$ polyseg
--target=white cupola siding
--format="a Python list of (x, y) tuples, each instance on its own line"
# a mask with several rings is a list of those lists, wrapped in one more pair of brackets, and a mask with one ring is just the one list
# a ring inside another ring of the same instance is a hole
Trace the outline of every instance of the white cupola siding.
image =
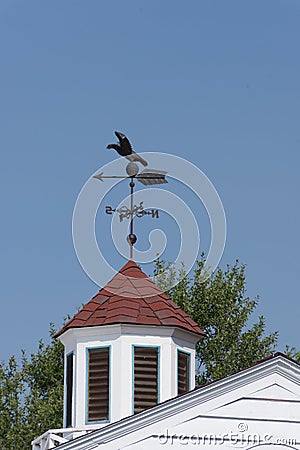
[(65, 347), (65, 384), (64, 407), (64, 427), (79, 430), (83, 432), (101, 427), (152, 407), (157, 404), (193, 389), (195, 384), (195, 347), (203, 333), (194, 322), (155, 285), (139, 268), (131, 259), (111, 281), (64, 326), (57, 335)]
[(65, 347), (65, 388), (64, 411), (64, 427), (70, 426), (80, 430), (97, 428), (108, 423), (116, 421), (166, 400), (174, 397), (179, 393), (183, 393), (182, 385), (186, 386), (186, 391), (194, 388), (195, 370), (195, 346), (197, 338), (189, 333), (175, 328), (165, 327), (161, 329), (157, 327), (121, 324), (67, 330), (60, 338)]

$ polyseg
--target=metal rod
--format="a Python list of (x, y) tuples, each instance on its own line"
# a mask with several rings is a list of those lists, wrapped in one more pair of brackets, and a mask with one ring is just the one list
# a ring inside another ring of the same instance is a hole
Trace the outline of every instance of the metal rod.
[(133, 178), (131, 178), (130, 186), (131, 190), (131, 202), (130, 215), (131, 219), (130, 228), (130, 233), (133, 234), (133, 205), (134, 207), (133, 195), (134, 185)]
[[(130, 235), (133, 235), (133, 215), (134, 197), (134, 188), (135, 184), (133, 180), (133, 177), (131, 177), (130, 188), (131, 188), (131, 192), (130, 194), (131, 198), (130, 217)], [(130, 259), (133, 259), (133, 244), (134, 243), (130, 242)]]

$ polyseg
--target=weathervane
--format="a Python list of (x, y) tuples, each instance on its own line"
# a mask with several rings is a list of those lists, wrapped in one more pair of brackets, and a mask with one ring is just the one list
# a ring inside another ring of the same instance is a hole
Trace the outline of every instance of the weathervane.
[(158, 210), (152, 209), (150, 212), (145, 210), (142, 202), (138, 205), (134, 205), (134, 195), (135, 179), (145, 186), (168, 183), (165, 177), (167, 172), (165, 171), (150, 169), (145, 169), (139, 172), (139, 167), (136, 162), (140, 163), (145, 167), (149, 164), (141, 156), (134, 152), (128, 138), (122, 133), (115, 131), (115, 135), (117, 136), (119, 142), (115, 144), (111, 144), (107, 145), (107, 149), (115, 149), (120, 156), (124, 157), (130, 161), (126, 167), (127, 176), (106, 176), (101, 172), (93, 177), (101, 181), (106, 178), (130, 179), (130, 208), (123, 206), (117, 209), (114, 209), (110, 206), (106, 206), (106, 214), (118, 213), (121, 222), (125, 219), (130, 219), (130, 228), (127, 240), (130, 246), (130, 259), (132, 259), (133, 253), (133, 245), (137, 242), (137, 237), (134, 233), (133, 226), (133, 218), (138, 217), (140, 218), (150, 214), (152, 218), (159, 218)]

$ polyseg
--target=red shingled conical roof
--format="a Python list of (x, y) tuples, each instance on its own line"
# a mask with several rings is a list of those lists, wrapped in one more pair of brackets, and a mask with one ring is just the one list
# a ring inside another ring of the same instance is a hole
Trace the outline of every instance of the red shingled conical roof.
[(193, 333), (203, 336), (203, 332), (193, 320), (177, 305), (164, 293), (159, 289), (151, 279), (138, 267), (134, 261), (129, 260), (104, 288), (95, 296), (57, 333), (56, 338), (69, 329), (74, 328), (88, 327), (123, 323), (125, 324), (148, 325), (178, 327)]

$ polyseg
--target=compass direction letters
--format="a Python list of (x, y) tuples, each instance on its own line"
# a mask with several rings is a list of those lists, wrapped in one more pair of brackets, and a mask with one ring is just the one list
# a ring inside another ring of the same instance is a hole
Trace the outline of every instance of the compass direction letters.
[(143, 202), (142, 200), (139, 205), (134, 205), (132, 209), (132, 210), (126, 206), (124, 205), (117, 209), (111, 208), (113, 207), (109, 205), (105, 207), (105, 213), (109, 215), (116, 213), (120, 214), (119, 215), (120, 222), (121, 222), (125, 219), (129, 219), (134, 216), (141, 218), (145, 216), (146, 215), (151, 215), (151, 218), (159, 218), (159, 213), (158, 209), (152, 209), (148, 211), (144, 209)]

